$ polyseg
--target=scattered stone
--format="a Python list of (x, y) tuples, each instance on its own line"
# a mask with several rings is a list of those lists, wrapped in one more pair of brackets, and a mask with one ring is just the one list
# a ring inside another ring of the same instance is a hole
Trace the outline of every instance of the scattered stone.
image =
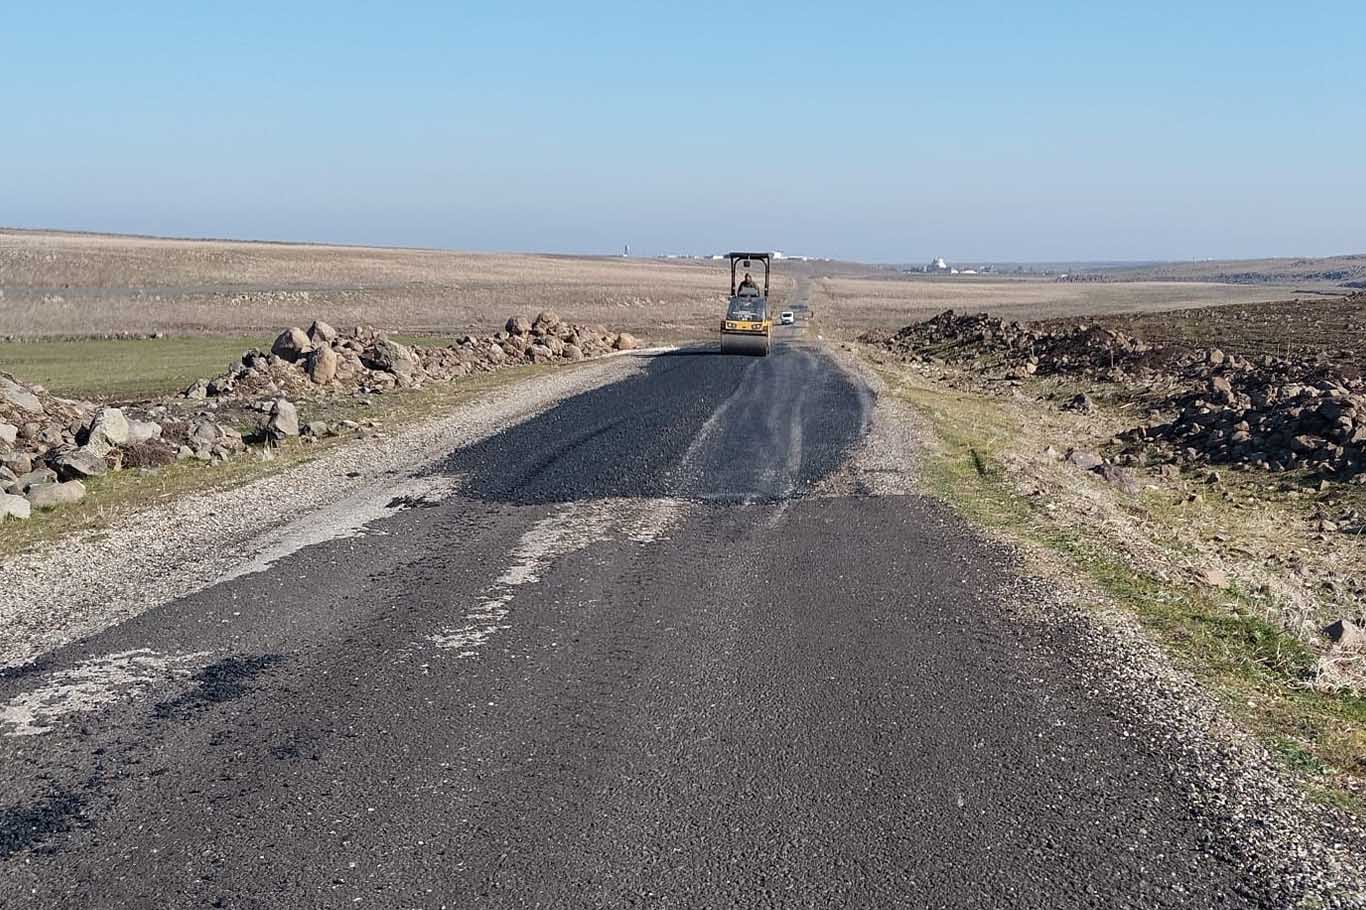
[(627, 351), (636, 349), (640, 347), (640, 342), (633, 335), (623, 332), (618, 335), (613, 345), (614, 349), (620, 351)]
[(1068, 451), (1066, 458), (1068, 462), (1084, 470), (1093, 470), (1104, 464), (1104, 459), (1096, 453), (1083, 451), (1073, 449)]
[(303, 426), (303, 433), (308, 436), (316, 438), (322, 438), (331, 435), (331, 429), (328, 423), (320, 421), (310, 421)]
[(369, 346), (361, 356), (362, 363), (369, 368), (386, 372), (399, 377), (412, 378), (420, 371), (420, 364), (410, 349), (387, 338), (379, 337)]
[(312, 383), (324, 385), (333, 381), (336, 377), (340, 359), (335, 351), (329, 346), (325, 345), (315, 348), (308, 356), (307, 363), (307, 370)]
[(126, 444), (130, 446), (141, 444), (160, 437), (162, 432), (161, 425), (153, 421), (145, 421), (131, 418), (128, 422), (128, 430)]
[(89, 447), (83, 446), (63, 453), (50, 460), (49, 464), (62, 480), (76, 480), (103, 475), (108, 471), (108, 466), (102, 454), (98, 454)]
[(1366, 650), (1366, 628), (1357, 623), (1345, 618), (1340, 618), (1322, 629), (1322, 633), (1332, 644), (1334, 650), (1341, 651), (1361, 651)]
[(121, 408), (106, 407), (101, 409), (96, 415), (86, 438), (86, 445), (94, 444), (97, 449), (102, 445), (106, 449), (123, 445), (129, 441), (129, 423)]
[(21, 492), (25, 492), (32, 486), (49, 483), (56, 483), (58, 479), (56, 472), (48, 468), (39, 468), (19, 475), (12, 485)]
[(30, 518), (32, 507), (30, 501), (22, 496), (6, 493), (0, 493), (0, 520), (7, 518), (13, 518), (17, 520), (26, 520)]
[(279, 398), (273, 403), (268, 421), (265, 428), (267, 435), (277, 444), (287, 437), (297, 437), (300, 433), (297, 409), (292, 403), (285, 399)]
[(1136, 495), (1142, 490), (1133, 469), (1106, 464), (1102, 464), (1094, 469), (1106, 482), (1128, 495)]
[(4, 423), (0, 423), (0, 444), (11, 446), (15, 445), (18, 437), (18, 427), (12, 424)]
[(86, 494), (86, 488), (78, 479), (65, 482), (51, 483), (35, 485), (28, 489), (26, 496), (32, 508), (39, 509), (51, 509), (80, 502)]
[(1091, 414), (1095, 411), (1094, 402), (1084, 393), (1078, 393), (1062, 405), (1062, 410), (1078, 412), (1084, 414)]
[(8, 402), (20, 410), (32, 414), (41, 415), (45, 412), (43, 406), (37, 395), (17, 382), (12, 378), (6, 375), (0, 375), (0, 398)]
[(338, 331), (328, 323), (320, 320), (314, 320), (307, 331), (307, 336), (312, 345), (329, 345), (339, 337)]
[(1230, 585), (1230, 581), (1227, 575), (1223, 570), (1213, 567), (1201, 570), (1198, 574), (1198, 578), (1203, 585), (1218, 589), (1227, 589)]
[(208, 380), (202, 379), (198, 379), (182, 393), (185, 398), (193, 400), (205, 400), (208, 396), (208, 390), (209, 384)]
[(313, 346), (308, 334), (302, 329), (297, 327), (292, 327), (283, 331), (274, 342), (271, 349), (271, 353), (290, 363), (296, 362), (311, 351)]

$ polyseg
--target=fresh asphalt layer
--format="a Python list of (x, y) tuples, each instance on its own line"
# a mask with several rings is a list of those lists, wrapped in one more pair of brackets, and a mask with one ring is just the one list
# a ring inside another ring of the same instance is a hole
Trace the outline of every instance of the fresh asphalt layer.
[(1139, 741), (1069, 670), (1066, 637), (1013, 620), (996, 604), (1009, 579), (1000, 554), (929, 499), (812, 492), (857, 449), (870, 421), (872, 396), (816, 345), (790, 337), (763, 360), (687, 351), (651, 359), (641, 374), (564, 403), (448, 458), (455, 494), (415, 503), (353, 535), (313, 545), (251, 573), (165, 605), (0, 677), (0, 907), (1095, 907), (1277, 907), (1278, 897), (1239, 871), (1235, 851), (1192, 808), (1163, 754)]

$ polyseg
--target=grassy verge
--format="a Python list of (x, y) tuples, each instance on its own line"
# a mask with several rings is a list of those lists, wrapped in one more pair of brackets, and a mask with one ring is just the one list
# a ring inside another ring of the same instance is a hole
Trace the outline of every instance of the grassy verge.
[[(1182, 529), (1171, 522), (1169, 498), (1152, 492), (1133, 498), (1115, 496), (1108, 506), (1119, 518), (1152, 531), (1143, 539), (1144, 559), (1134, 555), (1137, 544), (1107, 533), (1107, 523), (1070, 510), (1061, 496), (1030, 494), (1020, 488), (1019, 452), (1037, 445), (1028, 416), (986, 395), (949, 387), (902, 369), (881, 368), (890, 391), (926, 417), (940, 447), (926, 454), (920, 469), (928, 491), (950, 503), (968, 519), (1051, 554), (1070, 573), (1133, 613), (1180, 664), (1204, 684), (1243, 726), (1260, 738), (1313, 795), (1360, 813), (1366, 812), (1366, 699), (1346, 692), (1322, 691), (1311, 686), (1317, 655), (1299, 638), (1268, 620), (1264, 592), (1238, 585), (1226, 591), (1185, 581), (1180, 572), (1154, 571), (1152, 552), (1165, 551), (1175, 566), (1185, 563)], [(1093, 479), (1073, 477), (1062, 482), (1093, 484)]]
[[(250, 452), (222, 464), (208, 464), (191, 460), (152, 470), (125, 470), (86, 480), (88, 494), (81, 503), (46, 512), (37, 512), (26, 522), (5, 521), (0, 536), (0, 561), (74, 533), (96, 533), (138, 510), (182, 496), (238, 486), (358, 441), (354, 433), (309, 442), (294, 440), (275, 450), (273, 459), (265, 462)], [(301, 421), (374, 420), (385, 433), (423, 420), (434, 418), (475, 398), (546, 371), (576, 367), (543, 365), (517, 367), (443, 383), (433, 383), (419, 390), (396, 391), (362, 400), (340, 394), (299, 403)], [(245, 423), (238, 428), (245, 431), (254, 428)]]

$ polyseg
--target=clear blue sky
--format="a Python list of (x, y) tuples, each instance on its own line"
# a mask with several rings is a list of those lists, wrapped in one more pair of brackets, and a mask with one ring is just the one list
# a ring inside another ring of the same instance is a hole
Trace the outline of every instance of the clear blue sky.
[(1366, 252), (1366, 2), (1222, 2), (718, 4), (580, 3), (13, 3), (0, 19), (0, 224), (114, 231), (512, 250), (698, 252), (745, 245), (873, 260), (1132, 259)]

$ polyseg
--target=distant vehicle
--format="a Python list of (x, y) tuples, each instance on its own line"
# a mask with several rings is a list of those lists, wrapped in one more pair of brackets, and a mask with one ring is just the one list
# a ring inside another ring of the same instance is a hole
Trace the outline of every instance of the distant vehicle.
[[(766, 356), (769, 352), (772, 323), (769, 314), (768, 305), (771, 265), (771, 253), (732, 252), (727, 255), (730, 261), (731, 277), (729, 304), (720, 328), (720, 347), (723, 354), (745, 354)], [(764, 270), (762, 290), (749, 272), (756, 261), (762, 263)], [(737, 284), (737, 267), (744, 270), (744, 278)]]
[(795, 324), (795, 314), (791, 311), (783, 311), (780, 315), (780, 323), (783, 325), (791, 325)]

